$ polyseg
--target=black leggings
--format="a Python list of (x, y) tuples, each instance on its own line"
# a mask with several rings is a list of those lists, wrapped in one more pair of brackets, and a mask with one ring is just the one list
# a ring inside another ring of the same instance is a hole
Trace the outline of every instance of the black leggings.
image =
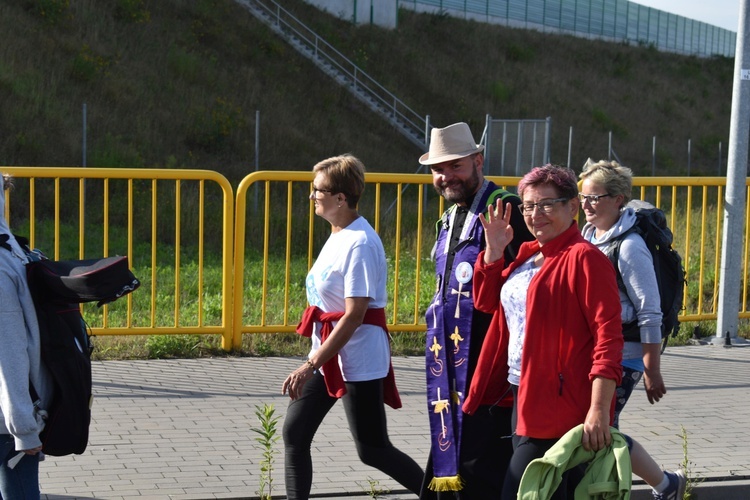
[[(548, 449), (552, 447), (557, 441), (556, 439), (536, 439), (523, 436), (519, 436), (517, 440), (513, 440), (519, 444), (515, 449), (506, 473), (501, 498), (504, 500), (515, 500), (518, 495), (518, 491), (524, 471), (530, 462), (535, 459), (542, 457)], [(567, 489), (567, 480), (568, 472), (563, 475), (563, 480), (552, 498), (556, 500), (566, 498), (565, 493)]]
[[(513, 453), (505, 475), (501, 498), (503, 500), (513, 500), (517, 498), (522, 476), (526, 468), (531, 461), (542, 457), (559, 439), (540, 439), (517, 435), (515, 431), (517, 423), (517, 408), (516, 403), (518, 399), (518, 386), (511, 385), (514, 397), (514, 405), (511, 420), (511, 424), (513, 431)], [(564, 500), (568, 498), (573, 498), (572, 492), (583, 476), (584, 467), (579, 466), (565, 472), (562, 476), (562, 481), (553, 495), (551, 500)]]
[[(348, 423), (360, 460), (367, 465), (377, 468), (417, 495), (424, 473), (415, 461), (392, 445), (388, 438), (383, 395), (383, 379), (369, 381), (345, 383), (347, 392), (342, 398)], [(285, 478), (287, 499), (308, 499), (312, 482), (311, 443), (316, 432), (326, 415), (338, 399), (327, 394), (324, 378), (319, 372), (304, 385), (302, 397), (289, 403), (283, 427), (283, 438), (285, 446)]]

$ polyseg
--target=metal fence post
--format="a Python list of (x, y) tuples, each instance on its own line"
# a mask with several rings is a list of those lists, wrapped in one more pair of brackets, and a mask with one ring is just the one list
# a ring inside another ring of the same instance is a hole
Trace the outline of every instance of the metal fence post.
[[(87, 167), (87, 105), (84, 101), (82, 112), (82, 128), (83, 126), (82, 135), (83, 133), (82, 142), (82, 165), (84, 168)], [(85, 228), (86, 212), (86, 179), (82, 179), (82, 188), (83, 194), (82, 194), (83, 222)]]
[[(259, 169), (259, 148), (260, 138), (259, 129), (260, 111), (256, 109), (255, 118), (255, 140), (254, 163), (256, 173)], [(254, 190), (254, 196), (253, 207), (255, 212), (257, 213), (258, 207), (259, 190), (258, 183), (255, 183)]]
[(550, 163), (551, 151), (551, 123), (552, 119), (550, 115), (546, 119), (546, 124), (545, 133), (546, 137), (545, 139), (544, 156), (543, 163), (545, 164)]
[(505, 156), (507, 141), (507, 122), (503, 122), (503, 135), (502, 139), (501, 158), (501, 175), (505, 175)]
[(486, 113), (485, 122), (485, 134), (484, 141), (485, 145), (484, 158), (484, 166), (483, 170), (485, 175), (490, 175), (491, 161), (491, 145), (492, 129), (491, 131), (492, 124), (492, 120), (490, 115)]
[(719, 298), (716, 335), (712, 343), (719, 343), (726, 333), (728, 342), (740, 343), (738, 332), (741, 276), (747, 277), (747, 263), (743, 274), (742, 255), (746, 200), (746, 182), (749, 144), (748, 135), (750, 128), (750, 63), (750, 44), (747, 39), (750, 28), (750, 0), (741, 0), (740, 5), (739, 25), (734, 70), (728, 158), (721, 255)]
[(87, 166), (87, 105), (84, 101), (82, 108), (82, 166), (85, 167)]
[(523, 138), (522, 121), (519, 121), (517, 126), (516, 149), (516, 155), (515, 176), (520, 176), (521, 166), (521, 157), (523, 149), (522, 146)]
[(425, 120), (424, 141), (424, 142), (426, 146), (426, 149), (429, 149), (431, 130), (430, 115), (425, 115)]
[(567, 167), (571, 167), (572, 142), (573, 138), (573, 126), (570, 126), (569, 131), (568, 149), (567, 162)]

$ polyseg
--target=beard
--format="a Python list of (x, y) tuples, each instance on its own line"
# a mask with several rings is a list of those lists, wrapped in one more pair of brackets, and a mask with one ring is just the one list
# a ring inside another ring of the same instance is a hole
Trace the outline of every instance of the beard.
[(446, 200), (451, 203), (463, 203), (470, 199), (478, 190), (481, 184), (478, 171), (475, 167), (472, 174), (469, 178), (462, 180), (457, 180), (453, 181), (449, 184), (434, 185), (436, 192)]

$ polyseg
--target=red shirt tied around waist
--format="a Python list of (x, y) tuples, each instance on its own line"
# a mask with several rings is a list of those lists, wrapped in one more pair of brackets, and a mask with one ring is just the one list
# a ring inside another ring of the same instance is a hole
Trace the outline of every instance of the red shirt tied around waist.
[[(321, 322), (321, 343), (325, 342), (333, 329), (333, 322), (343, 318), (344, 312), (323, 312), (318, 306), (309, 306), (305, 310), (296, 329), (296, 333), (311, 338), (315, 322)], [(344, 381), (338, 361), (338, 355), (324, 363), (322, 368), (325, 375), (325, 380), (329, 395), (338, 398), (342, 397), (346, 392)], [(384, 402), (395, 409), (401, 408), (402, 404), (397, 389), (392, 364), (384, 381)], [(382, 328), (389, 339), (384, 308), (368, 309), (364, 317), (363, 324), (373, 325)]]

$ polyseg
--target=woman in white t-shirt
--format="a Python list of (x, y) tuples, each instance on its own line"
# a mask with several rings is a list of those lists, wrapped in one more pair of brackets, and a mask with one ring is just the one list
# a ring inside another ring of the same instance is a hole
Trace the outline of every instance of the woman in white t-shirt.
[(357, 211), (357, 204), (365, 186), (364, 165), (352, 155), (342, 155), (322, 161), (313, 168), (315, 175), (310, 199), (315, 203), (315, 214), (330, 222), (332, 232), (305, 280), (309, 305), (296, 331), (312, 338), (312, 348), (305, 362), (286, 377), (281, 390), (291, 398), (283, 428), (285, 448), (285, 480), (288, 499), (308, 499), (312, 482), (311, 442), (322, 420), (340, 397), (343, 401), (348, 423), (361, 461), (387, 474), (417, 495), (424, 473), (417, 463), (390, 443), (387, 432), (384, 403), (398, 409), (401, 405), (395, 385), (390, 359), (390, 347), (385, 318), (387, 266), (383, 246), (377, 233)]

